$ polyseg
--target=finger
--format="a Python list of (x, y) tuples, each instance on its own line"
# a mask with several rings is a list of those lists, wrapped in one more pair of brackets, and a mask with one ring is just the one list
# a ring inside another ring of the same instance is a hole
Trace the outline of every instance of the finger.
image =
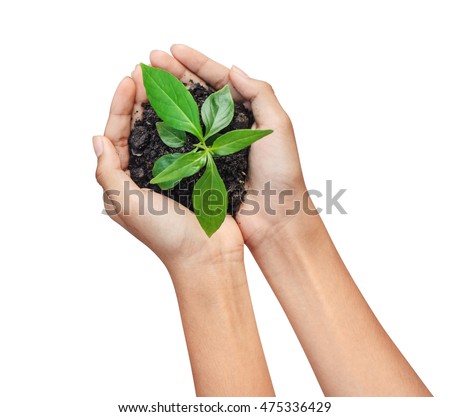
[(189, 84), (191, 82), (198, 83), (206, 86), (206, 82), (193, 73), (186, 68), (186, 67), (173, 57), (165, 52), (156, 50), (153, 50), (150, 55), (150, 62), (153, 67), (159, 68), (168, 71), (176, 77), (185, 84)]
[[(176, 44), (170, 48), (174, 58), (175, 58), (188, 69), (202, 79), (216, 90), (218, 90), (225, 86), (229, 81), (229, 75), (230, 69), (209, 58), (198, 51), (185, 45)], [(243, 97), (231, 86), (230, 87), (233, 97), (237, 101), (243, 101)]]
[(139, 63), (132, 72), (131, 77), (135, 84), (136, 89), (135, 92), (134, 105), (132, 114), (132, 118), (131, 125), (133, 129), (134, 123), (136, 119), (140, 119), (143, 113), (143, 109), (142, 104), (144, 103), (148, 103), (148, 99), (146, 93), (144, 85), (143, 86), (142, 71)]
[(95, 136), (93, 139), (94, 150), (98, 158), (97, 162), (96, 177), (98, 182), (102, 187), (105, 193), (104, 196), (106, 210), (109, 215), (121, 224), (124, 219), (123, 216), (127, 209), (131, 210), (133, 204), (132, 199), (133, 192), (136, 194), (140, 189), (123, 170), (121, 166), (120, 156), (112, 142), (106, 136)]
[(245, 100), (251, 103), (251, 107), (255, 118), (255, 123), (257, 128), (266, 129), (272, 129), (276, 127), (284, 127), (291, 124), (289, 118), (281, 106), (273, 91), (272, 87), (266, 82), (253, 79), (248, 76), (241, 70), (233, 66), (230, 72), (230, 80), (236, 89)]
[[(149, 230), (155, 231), (161, 228), (160, 235), (170, 229), (168, 221), (172, 227), (176, 221), (180, 224), (174, 230), (179, 230), (186, 218), (175, 214), (182, 212), (195, 219), (188, 209), (182, 210), (179, 204), (165, 196), (147, 189), (140, 189), (121, 168), (120, 160), (115, 148), (109, 139), (103, 136), (94, 136), (93, 141), (94, 150), (98, 158), (97, 162), (96, 177), (98, 182), (104, 190), (105, 211), (111, 218), (138, 238), (151, 247), (152, 243), (142, 231)], [(164, 213), (168, 216), (157, 216)], [(178, 209), (174, 209), (177, 203)], [(157, 215), (145, 215), (149, 213)]]
[(120, 160), (121, 169), (124, 170), (128, 168), (128, 161), (129, 157), (128, 146), (128, 138), (130, 133), (131, 123), (131, 119), (135, 96), (135, 84), (130, 77), (126, 77), (120, 83), (114, 95), (112, 102), (108, 119), (105, 130), (105, 135), (109, 138), (116, 149)]
[(142, 70), (140, 64), (138, 64), (135, 68), (131, 75), (131, 77), (135, 83), (136, 89), (135, 98), (134, 102), (140, 106), (143, 103), (148, 102), (146, 91), (143, 82), (142, 74)]

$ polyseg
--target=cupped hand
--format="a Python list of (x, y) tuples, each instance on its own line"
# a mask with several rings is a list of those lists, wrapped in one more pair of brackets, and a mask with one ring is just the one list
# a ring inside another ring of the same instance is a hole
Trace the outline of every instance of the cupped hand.
[(254, 128), (259, 129), (272, 129), (274, 133), (253, 144), (249, 156), (249, 167), (247, 187), (248, 194), (237, 216), (237, 221), (246, 243), (251, 247), (288, 224), (297, 203), (302, 201), (306, 189), (301, 169), (293, 128), (290, 120), (278, 101), (272, 88), (268, 83), (251, 78), (238, 68), (234, 66), (230, 69), (214, 61), (197, 51), (184, 45), (175, 45), (170, 49), (173, 56), (161, 51), (153, 51), (150, 57), (152, 65), (169, 71), (185, 82), (191, 80), (210, 85), (217, 90), (229, 83), (235, 100), (246, 103), (252, 109), (255, 119)]
[[(133, 118), (141, 109), (141, 103), (147, 100), (142, 82), (142, 76), (139, 65), (130, 77), (124, 78), (119, 85), (112, 101), (110, 112), (104, 135), (93, 138), (95, 152), (98, 158), (96, 177), (104, 192), (105, 209), (110, 217), (141, 241), (157, 254), (169, 270), (181, 268), (234, 261), (243, 261), (243, 239), (236, 222), (228, 215), (222, 227), (209, 239), (198, 222), (194, 214), (173, 200), (148, 189), (140, 189), (130, 178), (128, 167), (129, 156), (128, 143)], [(181, 79), (185, 74), (179, 73), (177, 74)]]

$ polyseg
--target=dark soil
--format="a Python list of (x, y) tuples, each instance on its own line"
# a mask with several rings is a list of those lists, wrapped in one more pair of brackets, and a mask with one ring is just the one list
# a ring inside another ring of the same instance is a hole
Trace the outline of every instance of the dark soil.
[[(172, 198), (192, 210), (192, 193), (195, 182), (199, 179), (204, 170), (193, 176), (182, 180), (177, 186), (169, 190), (161, 190), (158, 185), (154, 185), (149, 183), (152, 178), (152, 168), (157, 159), (166, 154), (173, 153), (185, 153), (193, 149), (192, 143), (197, 143), (198, 139), (188, 133), (185, 147), (175, 149), (167, 146), (161, 141), (156, 128), (156, 122), (161, 121), (149, 103), (143, 103), (143, 113), (141, 119), (136, 120), (129, 138), (129, 146), (130, 156), (129, 167), (131, 177), (140, 188), (149, 188)], [(229, 202), (228, 211), (232, 216), (236, 214), (245, 195), (244, 187), (248, 168), (248, 149), (244, 149), (236, 154), (215, 158), (216, 165), (228, 191)], [(235, 113), (231, 124), (220, 133), (224, 133), (230, 130), (251, 128), (254, 121), (252, 113), (241, 104), (235, 103)], [(200, 109), (204, 101), (213, 91), (198, 84), (194, 84), (188, 87)]]

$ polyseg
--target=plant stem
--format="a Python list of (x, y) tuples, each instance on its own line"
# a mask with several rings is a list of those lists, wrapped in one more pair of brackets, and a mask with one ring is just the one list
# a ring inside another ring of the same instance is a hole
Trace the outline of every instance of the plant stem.
[(208, 150), (208, 149), (207, 145), (204, 142), (200, 142), (194, 145), (194, 146), (198, 151), (198, 149), (202, 149), (206, 151)]

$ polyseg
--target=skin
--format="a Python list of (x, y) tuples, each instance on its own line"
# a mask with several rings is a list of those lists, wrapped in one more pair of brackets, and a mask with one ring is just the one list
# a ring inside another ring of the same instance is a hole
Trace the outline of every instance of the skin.
[[(323, 224), (308, 196), (301, 168), (292, 125), (269, 84), (249, 77), (237, 67), (228, 68), (185, 45), (173, 45), (170, 55), (161, 51), (153, 51), (150, 57), (151, 65), (167, 70), (186, 83), (190, 80), (208, 84), (218, 90), (228, 83), (235, 99), (251, 107), (255, 117), (255, 129), (274, 129), (273, 134), (253, 144), (250, 152), (248, 189), (252, 191), (251, 200), (243, 204), (236, 223), (230, 217), (211, 239), (206, 238), (193, 215), (179, 216), (172, 212), (165, 216), (111, 215), (115, 220), (151, 248), (166, 265), (171, 273), (180, 306), (197, 391), (198, 395), (272, 395), (273, 391), (255, 324), (243, 266), (242, 248), (245, 241), (282, 306), (307, 356), (325, 396), (432, 396), (429, 391), (381, 326), (346, 269)], [(134, 108), (139, 111), (141, 102), (146, 100), (138, 66), (130, 79), (123, 80), (116, 93), (104, 137), (94, 139), (94, 147), (102, 146), (97, 177), (104, 189), (123, 190), (124, 182), (131, 181), (126, 171), (128, 163), (127, 139), (130, 131), (130, 117)], [(262, 208), (267, 197), (275, 214), (262, 210), (250, 215), (244, 213), (256, 203)], [(308, 203), (295, 215), (285, 215), (296, 200)], [(264, 185), (269, 181), (277, 195), (263, 196)], [(278, 195), (284, 190), (291, 190), (291, 194), (280, 201)], [(177, 203), (170, 201), (170, 208)]]
[[(112, 195), (106, 199), (105, 207), (110, 217), (140, 240), (159, 256), (168, 269), (172, 279), (178, 301), (191, 364), (197, 396), (273, 396), (274, 392), (255, 321), (243, 260), (243, 238), (235, 221), (229, 216), (220, 230), (209, 239), (201, 228), (195, 216), (186, 209), (185, 215), (178, 215), (175, 210), (183, 208), (170, 199), (149, 190), (140, 190), (128, 175), (128, 137), (130, 133), (132, 115), (146, 98), (139, 66), (131, 77), (127, 77), (120, 83), (114, 96), (104, 136), (94, 137), (94, 148), (98, 158), (96, 177), (103, 189), (119, 191), (119, 195)], [(147, 205), (149, 193), (153, 199), (153, 207), (158, 210), (167, 203), (169, 214), (157, 216), (149, 213)], [(124, 191), (126, 186), (135, 194), (130, 197), (129, 212), (125, 213)], [(140, 214), (140, 197), (143, 204), (143, 214)], [(115, 210), (119, 203), (121, 210)]]

